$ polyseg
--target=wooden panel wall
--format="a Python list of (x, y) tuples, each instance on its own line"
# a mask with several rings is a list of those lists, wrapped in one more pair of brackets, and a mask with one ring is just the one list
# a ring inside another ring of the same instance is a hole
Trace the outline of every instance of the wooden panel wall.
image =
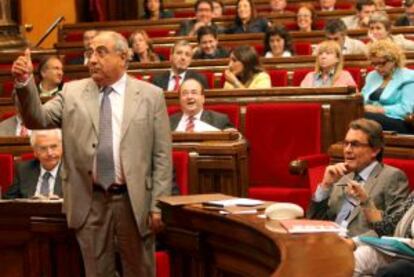
[[(25, 35), (27, 38), (34, 46), (41, 37), (55, 20), (62, 15), (65, 17), (65, 23), (72, 23), (76, 22), (75, 0), (20, 0), (21, 10), (21, 24), (33, 24), (33, 30)], [(54, 43), (57, 42), (57, 29), (42, 43), (41, 47), (46, 48), (52, 48)]]

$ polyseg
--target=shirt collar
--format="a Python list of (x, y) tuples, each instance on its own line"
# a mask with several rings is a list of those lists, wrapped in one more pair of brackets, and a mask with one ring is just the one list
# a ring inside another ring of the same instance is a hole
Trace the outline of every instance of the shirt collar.
[(372, 162), (360, 172), (357, 174), (364, 180), (362, 181), (366, 182), (374, 169), (377, 166), (378, 162), (376, 160)]
[[(186, 72), (187, 72), (187, 70), (179, 74), (178, 75), (180, 76), (180, 80), (184, 80)], [(175, 75), (175, 74), (171, 69), (170, 74), (170, 80), (174, 79)]]
[[(335, 72), (335, 69), (334, 68), (330, 70), (328, 74), (329, 78), (332, 78)], [(322, 79), (322, 72), (320, 71), (321, 72), (317, 72), (315, 75), (316, 78), (318, 79)]]
[[(201, 116), (203, 111), (203, 109), (201, 109), (200, 112), (195, 115), (194, 114), (194, 119), (197, 120), (201, 120)], [(185, 114), (183, 114), (184, 123), (185, 122), (186, 122), (190, 116), (191, 115)]]
[(56, 88), (49, 90), (44, 89), (41, 82), (40, 84), (39, 82), (39, 88), (41, 92), (51, 95), (55, 94), (58, 90), (59, 92), (59, 86), (56, 87)]
[(60, 160), (57, 165), (51, 170), (46, 170), (40, 163), (40, 170), (41, 168), (40, 176), (43, 176), (45, 172), (49, 171), (53, 178), (56, 178), (58, 169), (60, 165)]
[(125, 72), (120, 79), (113, 84), (111, 86), (114, 92), (120, 95), (124, 93), (126, 88), (127, 75)]

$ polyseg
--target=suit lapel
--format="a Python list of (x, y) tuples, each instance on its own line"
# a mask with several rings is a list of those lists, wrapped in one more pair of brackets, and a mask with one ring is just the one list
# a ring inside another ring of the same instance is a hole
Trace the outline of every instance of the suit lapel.
[[(368, 178), (367, 182), (364, 184), (364, 188), (368, 196), (369, 195), (370, 195), (373, 188), (376, 183), (377, 178), (382, 169), (382, 164), (380, 163), (378, 163), (374, 168), (369, 177)], [(355, 219), (361, 210), (359, 206), (355, 208), (354, 208), (351, 213), (349, 217), (348, 222), (350, 222)]]
[(202, 114), (201, 115), (200, 120), (204, 122), (209, 123), (211, 122), (211, 113), (207, 112), (209, 111), (203, 110)]
[(121, 141), (124, 136), (132, 119), (135, 115), (135, 110), (139, 109), (140, 101), (141, 101), (139, 96), (140, 88), (132, 85), (132, 81), (128, 75), (127, 79), (125, 95), (124, 100), (124, 107), (122, 123), (121, 132)]
[(54, 186), (54, 190), (53, 192), (54, 194), (59, 196), (62, 197), (61, 179), (60, 176), (61, 164), (60, 164), (57, 172)]
[(96, 84), (92, 81), (90, 81), (85, 90), (83, 94), (83, 99), (91, 120), (94, 129), (96, 134), (98, 135), (99, 133), (99, 89)]

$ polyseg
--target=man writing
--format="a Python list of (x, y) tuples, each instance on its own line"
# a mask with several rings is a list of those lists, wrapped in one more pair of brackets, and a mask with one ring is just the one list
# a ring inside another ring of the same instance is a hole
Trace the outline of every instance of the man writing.
[(157, 197), (171, 193), (171, 141), (165, 102), (161, 90), (147, 83), (128, 77), (126, 73), (128, 58), (128, 44), (124, 37), (117, 33), (108, 31), (99, 33), (92, 41), (86, 52), (91, 78), (84, 79), (67, 83), (59, 94), (42, 106), (32, 76), (33, 69), (29, 49), (13, 63), (12, 74), (16, 81), (16, 90), (23, 119), (29, 128), (39, 129), (61, 127), (64, 136), (63, 145), (64, 149), (62, 175), (62, 183), (64, 195), (64, 207), (69, 227), (74, 228), (82, 253), (87, 276), (115, 276), (115, 250), (119, 252), (122, 263), (123, 276), (154, 276), (154, 238), (151, 234), (151, 230), (155, 232), (161, 228), (161, 219), (159, 211), (155, 205)]
[(12, 184), (4, 195), (4, 199), (25, 198), (29, 198), (34, 196), (49, 197), (62, 197), (62, 193), (60, 173), (60, 168), (62, 152), (62, 144), (61, 131), (58, 129), (53, 129), (51, 130), (34, 130), (31, 135), (30, 140), (35, 159), (21, 162), (16, 165), (13, 184)]
[(235, 130), (233, 125), (231, 124), (227, 115), (217, 112), (208, 110), (204, 110), (204, 103), (205, 99), (204, 94), (204, 90), (200, 82), (195, 79), (187, 79), (182, 85), (179, 92), (181, 111), (174, 114), (170, 117), (170, 122), (171, 130), (177, 131), (190, 132), (215, 131), (233, 129)]
[(349, 235), (353, 236), (371, 232), (370, 227), (364, 216), (357, 199), (348, 194), (346, 189), (348, 185), (362, 185), (377, 208), (388, 214), (392, 214), (396, 212), (403, 201), (407, 196), (409, 191), (407, 178), (401, 170), (382, 164), (383, 141), (382, 130), (380, 125), (374, 121), (366, 119), (359, 119), (350, 123), (349, 129), (343, 142), (344, 150), (344, 162), (331, 165), (326, 168), (322, 182), (319, 185), (312, 199), (308, 213), (308, 217), (314, 219), (320, 219), (333, 220), (344, 227), (348, 228)]

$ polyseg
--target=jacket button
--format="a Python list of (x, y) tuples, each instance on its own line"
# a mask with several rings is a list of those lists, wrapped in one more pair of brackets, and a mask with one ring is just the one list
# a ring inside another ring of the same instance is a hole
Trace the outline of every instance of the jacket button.
[(95, 148), (96, 146), (95, 142), (94, 144), (93, 142), (92, 147)]
[(89, 169), (88, 174), (91, 175), (92, 173), (91, 169), (90, 171)]

